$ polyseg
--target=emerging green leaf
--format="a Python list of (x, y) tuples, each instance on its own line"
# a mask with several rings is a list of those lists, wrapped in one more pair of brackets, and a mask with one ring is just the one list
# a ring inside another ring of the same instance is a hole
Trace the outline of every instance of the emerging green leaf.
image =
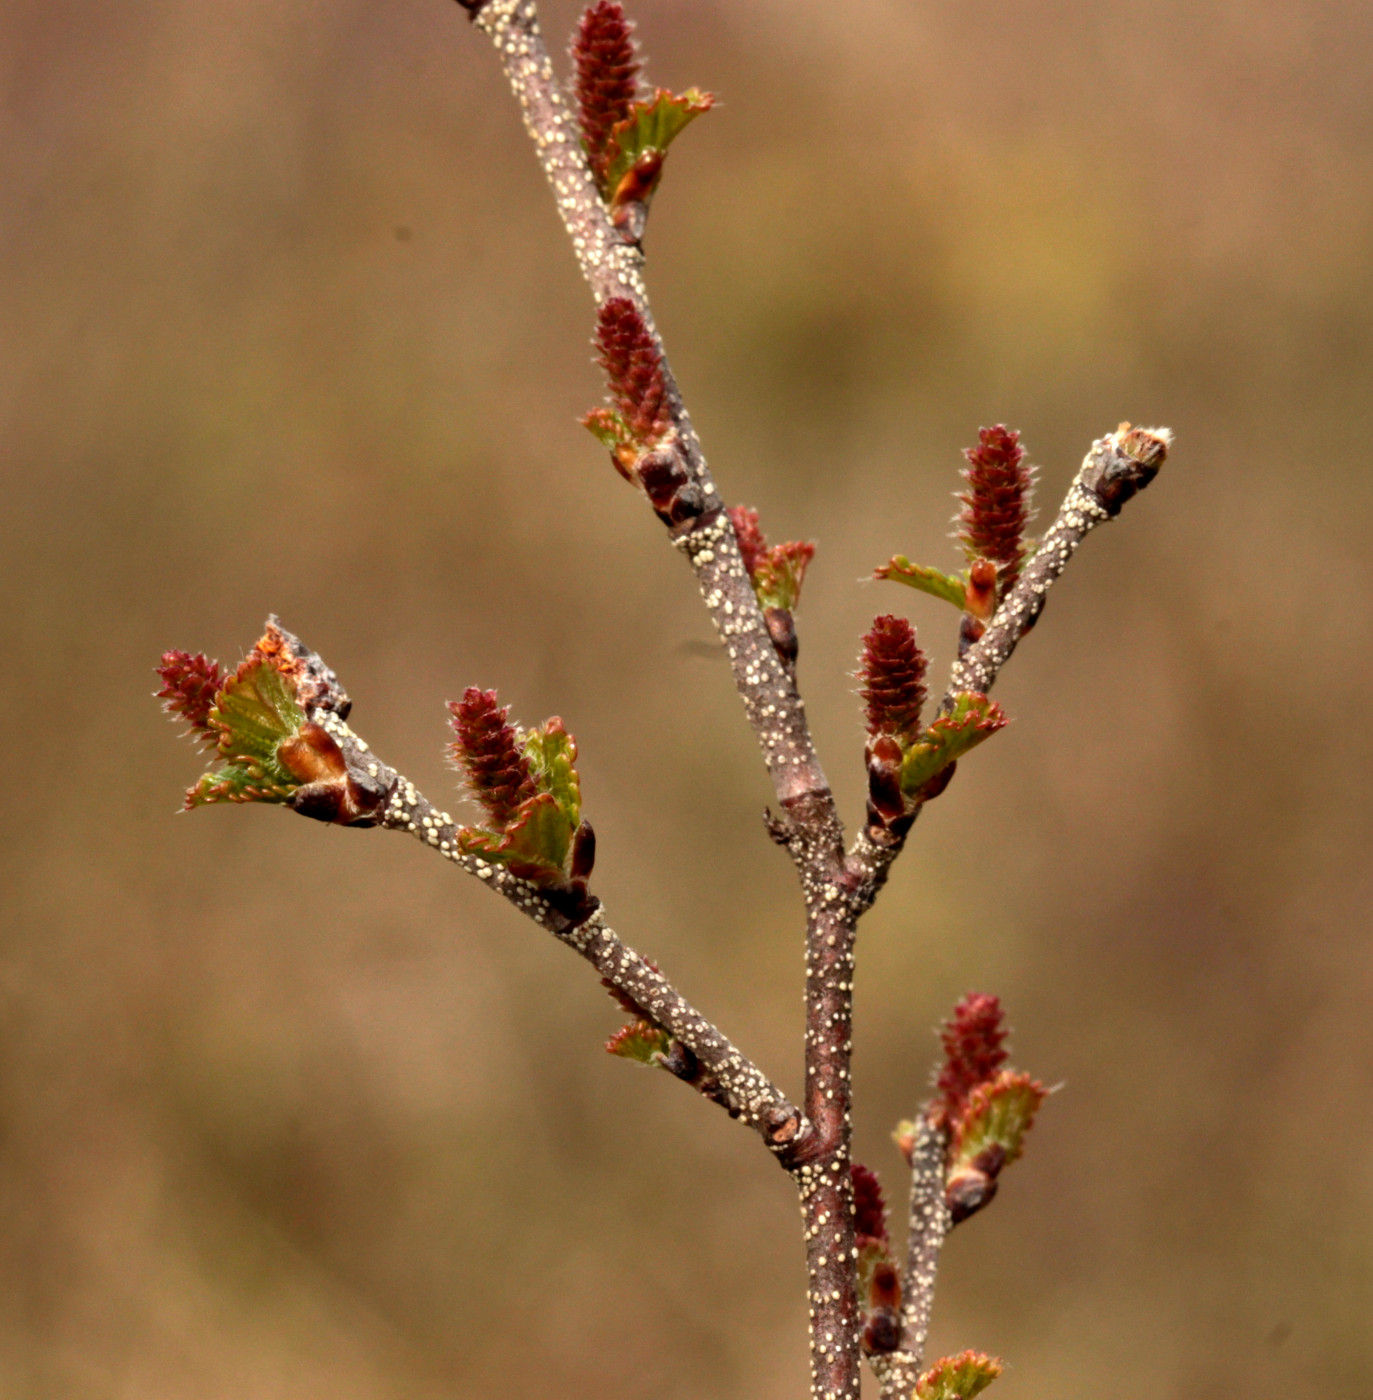
[(876, 568), (874, 574), (875, 579), (896, 581), (951, 603), (962, 611), (966, 606), (966, 585), (962, 578), (946, 574), (932, 567), (912, 564), (904, 555), (896, 555), (887, 563)]
[(627, 118), (614, 127), (606, 147), (605, 172), (601, 186), (602, 197), (611, 205), (622, 204), (631, 199), (646, 203), (655, 189), (661, 174), (662, 158), (671, 144), (686, 126), (714, 104), (714, 96), (693, 88), (680, 95), (659, 88), (651, 99), (634, 103)]
[(501, 835), (473, 828), (462, 828), (459, 832), (460, 849), (509, 866), (512, 873), (541, 885), (561, 884), (565, 881), (573, 831), (553, 794), (541, 792), (522, 804)]
[(920, 1377), (914, 1393), (917, 1400), (971, 1400), (1002, 1374), (1003, 1366), (1000, 1361), (985, 1354), (967, 1351), (956, 1356), (943, 1358)]
[(988, 738), (1008, 722), (998, 703), (977, 692), (963, 692), (956, 697), (952, 710), (934, 721), (905, 753), (901, 771), (901, 789), (909, 796), (916, 796), (950, 764)]
[(567, 825), (569, 839), (580, 821), (581, 799), (579, 778), (575, 768), (577, 750), (574, 738), (568, 733), (559, 717), (554, 717), (524, 737), (524, 749), (533, 779), (541, 791), (552, 796)]
[(580, 421), (610, 452), (613, 463), (624, 479), (634, 482), (633, 469), (640, 455), (640, 448), (636, 445), (634, 435), (628, 423), (616, 410), (606, 407), (600, 407), (589, 411)]
[(951, 1155), (951, 1177), (966, 1168), (978, 1168), (993, 1177), (1005, 1166), (1016, 1160), (1023, 1150), (1023, 1142), (1048, 1091), (1043, 1085), (1026, 1074), (1002, 1069), (995, 1078), (975, 1089), (955, 1127)]
[(789, 541), (771, 547), (760, 557), (753, 575), (753, 585), (762, 609), (775, 608), (793, 611), (798, 606), (805, 573), (815, 553), (815, 545), (809, 542)]
[(215, 736), (217, 753), (227, 766), (204, 775), (186, 795), (186, 808), (225, 802), (285, 802), (301, 784), (278, 755), (281, 744), (298, 737), (307, 720), (296, 700), (294, 685), (271, 663), (254, 655), (218, 691), (206, 718), (207, 729)]
[(641, 1019), (628, 1024), (608, 1040), (605, 1047), (608, 1053), (622, 1057), (644, 1065), (661, 1065), (668, 1054), (671, 1042), (669, 1034), (662, 1028), (647, 1020)]

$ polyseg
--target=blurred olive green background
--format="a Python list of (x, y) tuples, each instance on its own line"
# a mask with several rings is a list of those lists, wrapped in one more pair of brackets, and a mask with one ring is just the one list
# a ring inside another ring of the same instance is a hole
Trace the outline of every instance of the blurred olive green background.
[[(4, 915), (0, 947), (0, 1394), (31, 1400), (388, 1400), (392, 1397), (798, 1397), (805, 1389), (803, 1270), (794, 1192), (750, 1136), (672, 1081), (602, 1055), (617, 1014), (584, 966), (456, 871), (390, 834), (325, 829), (274, 809), (176, 811), (200, 764), (150, 699), (158, 653), (173, 645), (237, 660), (273, 609), (342, 673), (360, 733), (439, 801), (451, 800), (442, 702), (471, 682), (497, 686), (527, 723), (559, 712), (577, 736), (611, 919), (788, 1087), (799, 1087), (800, 912), (789, 868), (758, 820), (769, 791), (686, 568), (576, 419), (601, 393), (589, 352), (591, 307), (489, 46), (446, 0), (3, 1), (2, 263)], [(1369, 933), (1370, 528), (1373, 524), (1373, 12), (1364, 0), (1183, 4), (1162, 0), (640, 0), (651, 78), (723, 97), (674, 152), (648, 235), (654, 305), (718, 480), (777, 536), (819, 540), (802, 614), (802, 681), (831, 778), (851, 819), (861, 812), (861, 723), (849, 671), (873, 612), (903, 610), (944, 665), (955, 618), (934, 600), (858, 580), (894, 551), (952, 566), (946, 533), (962, 446), (993, 420), (1023, 428), (1051, 510), (1091, 440), (1123, 419), (1173, 426), (1178, 448), (1156, 485), (1083, 551), (997, 693), (1016, 719), (930, 811), (859, 941), (858, 1152), (905, 1194), (888, 1130), (923, 1098), (938, 1020), (967, 988), (998, 990), (1012, 1009), (1016, 1063), (1062, 1086), (993, 1210), (958, 1232), (946, 1255), (932, 1346), (1004, 1354), (1000, 1399), (1366, 1397), (1373, 1360), (1373, 962)], [(544, 14), (559, 53), (577, 6), (558, 0)]]

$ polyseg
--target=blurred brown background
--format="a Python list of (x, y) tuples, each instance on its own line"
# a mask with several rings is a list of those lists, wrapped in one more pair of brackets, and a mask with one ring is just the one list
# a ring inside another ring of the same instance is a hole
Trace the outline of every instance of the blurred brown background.
[[(176, 645), (236, 660), (274, 609), (341, 671), (360, 732), (437, 799), (452, 793), (441, 702), (469, 683), (496, 684), (526, 722), (559, 712), (576, 734), (612, 920), (787, 1085), (799, 1086), (800, 912), (788, 865), (758, 822), (769, 792), (686, 570), (575, 418), (598, 399), (587, 298), (488, 45), (446, 0), (157, 0), (135, 5), (5, 0), (2, 260), (4, 913), (0, 958), (0, 1394), (31, 1400), (485, 1397), (799, 1397), (805, 1385), (803, 1270), (793, 1191), (749, 1136), (674, 1083), (602, 1055), (616, 1012), (581, 964), (449, 867), (387, 834), (328, 830), (270, 809), (175, 812), (199, 764), (150, 699), (157, 654)], [(937, 1019), (971, 986), (1008, 1000), (1018, 1063), (1062, 1085), (994, 1209), (960, 1231), (947, 1253), (932, 1345), (1007, 1356), (999, 1399), (1367, 1397), (1373, 1365), (1373, 965), (1368, 919), (1373, 133), (1373, 11), (1364, 0), (1237, 4), (1107, 0), (639, 0), (651, 78), (723, 96), (673, 155), (648, 236), (655, 307), (718, 480), (780, 536), (820, 541), (801, 617), (809, 708), (845, 811), (860, 812), (860, 716), (848, 672), (873, 611), (904, 610), (947, 662), (954, 617), (932, 599), (856, 581), (895, 550), (949, 566), (949, 491), (979, 424), (1021, 426), (1053, 506), (1092, 438), (1124, 419), (1173, 425), (1179, 446), (1155, 488), (1087, 546), (997, 693), (1016, 718), (927, 815), (859, 945), (859, 1153), (904, 1192), (888, 1130), (923, 1097)], [(559, 0), (544, 15), (560, 52), (578, 7)]]

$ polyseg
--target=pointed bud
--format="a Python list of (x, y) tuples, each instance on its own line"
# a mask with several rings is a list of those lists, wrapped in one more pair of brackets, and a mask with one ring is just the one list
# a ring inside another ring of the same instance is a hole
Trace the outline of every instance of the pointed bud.
[(498, 829), (504, 830), (522, 803), (535, 795), (537, 789), (514, 728), (507, 723), (508, 707), (500, 708), (496, 691), (469, 687), (460, 702), (447, 702), (456, 738), (448, 752), (465, 777), (472, 796), (485, 810)]
[(613, 405), (632, 441), (641, 448), (654, 445), (668, 434), (671, 424), (660, 352), (640, 312), (628, 298), (616, 297), (605, 302), (599, 310), (596, 343), (599, 353), (598, 362), (605, 371)]
[(907, 620), (890, 614), (877, 616), (863, 640), (863, 650), (858, 677), (861, 683), (860, 694), (865, 703), (867, 727), (869, 737), (890, 736), (903, 745), (913, 742), (920, 734), (921, 713), (926, 697), (925, 677), (927, 661), (918, 644), (915, 630)]
[(217, 661), (208, 660), (203, 653), (193, 656), (183, 651), (172, 650), (164, 653), (156, 671), (163, 681), (163, 688), (156, 693), (157, 698), (163, 699), (166, 712), (189, 723), (192, 737), (212, 748), (217, 741), (217, 734), (211, 729), (208, 721), (215, 694), (223, 683), (224, 675)]
[(943, 1358), (919, 1378), (914, 1394), (914, 1400), (972, 1400), (1003, 1373), (1003, 1363), (985, 1354), (966, 1351), (956, 1356)]
[(952, 1016), (940, 1032), (945, 1057), (936, 1079), (939, 1095), (932, 1107), (939, 1121), (950, 1126), (959, 1118), (970, 1094), (980, 1085), (992, 1079), (1008, 1057), (1004, 1045), (1007, 1035), (1004, 1014), (998, 996), (970, 992), (956, 1006)]
[(609, 160), (616, 149), (611, 140), (615, 126), (629, 119), (638, 88), (639, 65), (632, 30), (621, 5), (611, 0), (601, 0), (584, 11), (573, 43), (572, 54), (576, 70), (576, 95), (583, 142), (597, 183), (604, 186)]
[(1023, 537), (1029, 518), (1034, 470), (1025, 463), (1025, 450), (1019, 445), (1019, 434), (999, 425), (979, 430), (979, 446), (964, 451), (970, 466), (963, 473), (968, 489), (958, 497), (964, 507), (957, 519), (958, 537), (970, 559), (988, 559), (997, 566), (1000, 597), (1004, 597), (1018, 577), (1024, 554)]
[(989, 559), (980, 558), (973, 561), (969, 569), (966, 590), (966, 610), (977, 620), (985, 622), (991, 619), (996, 609), (998, 574), (996, 565)]

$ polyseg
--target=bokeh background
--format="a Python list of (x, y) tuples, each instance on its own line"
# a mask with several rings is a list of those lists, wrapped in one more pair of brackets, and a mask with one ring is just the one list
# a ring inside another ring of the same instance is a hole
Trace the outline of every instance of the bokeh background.
[[(439, 801), (452, 792), (441, 703), (472, 682), (498, 686), (526, 722), (559, 712), (579, 738), (603, 896), (617, 925), (785, 1084), (799, 1086), (800, 912), (789, 867), (758, 821), (769, 791), (686, 569), (575, 418), (598, 399), (589, 303), (488, 44), (443, 0), (4, 1), (0, 391), (3, 395), (0, 724), (7, 751), (0, 948), (0, 1393), (25, 1400), (420, 1400), (424, 1397), (798, 1397), (805, 1385), (803, 1266), (793, 1191), (748, 1135), (673, 1082), (601, 1054), (617, 1014), (583, 966), (455, 870), (387, 834), (326, 829), (270, 808), (176, 813), (200, 765), (149, 697), (158, 653), (174, 645), (237, 660), (273, 609), (342, 673), (360, 733)], [(718, 480), (777, 536), (819, 540), (802, 614), (802, 683), (844, 811), (861, 811), (860, 714), (849, 672), (873, 612), (904, 610), (946, 663), (955, 619), (933, 599), (858, 580), (896, 550), (942, 565), (960, 449), (993, 420), (1023, 428), (1052, 509), (1090, 441), (1122, 419), (1171, 424), (1179, 444), (1157, 484), (1083, 551), (997, 692), (1016, 719), (929, 812), (860, 939), (858, 1153), (905, 1193), (888, 1130), (923, 1098), (937, 1022), (965, 989), (998, 990), (1013, 1013), (1015, 1062), (1062, 1086), (993, 1209), (958, 1232), (946, 1254), (932, 1345), (1005, 1355), (998, 1397), (1328, 1400), (1367, 1396), (1373, 1360), (1373, 970), (1369, 920), (1370, 529), (1373, 525), (1373, 11), (1365, 1), (639, 0), (652, 79), (723, 96), (673, 154), (648, 236), (655, 308)], [(548, 0), (559, 52), (578, 7)]]

